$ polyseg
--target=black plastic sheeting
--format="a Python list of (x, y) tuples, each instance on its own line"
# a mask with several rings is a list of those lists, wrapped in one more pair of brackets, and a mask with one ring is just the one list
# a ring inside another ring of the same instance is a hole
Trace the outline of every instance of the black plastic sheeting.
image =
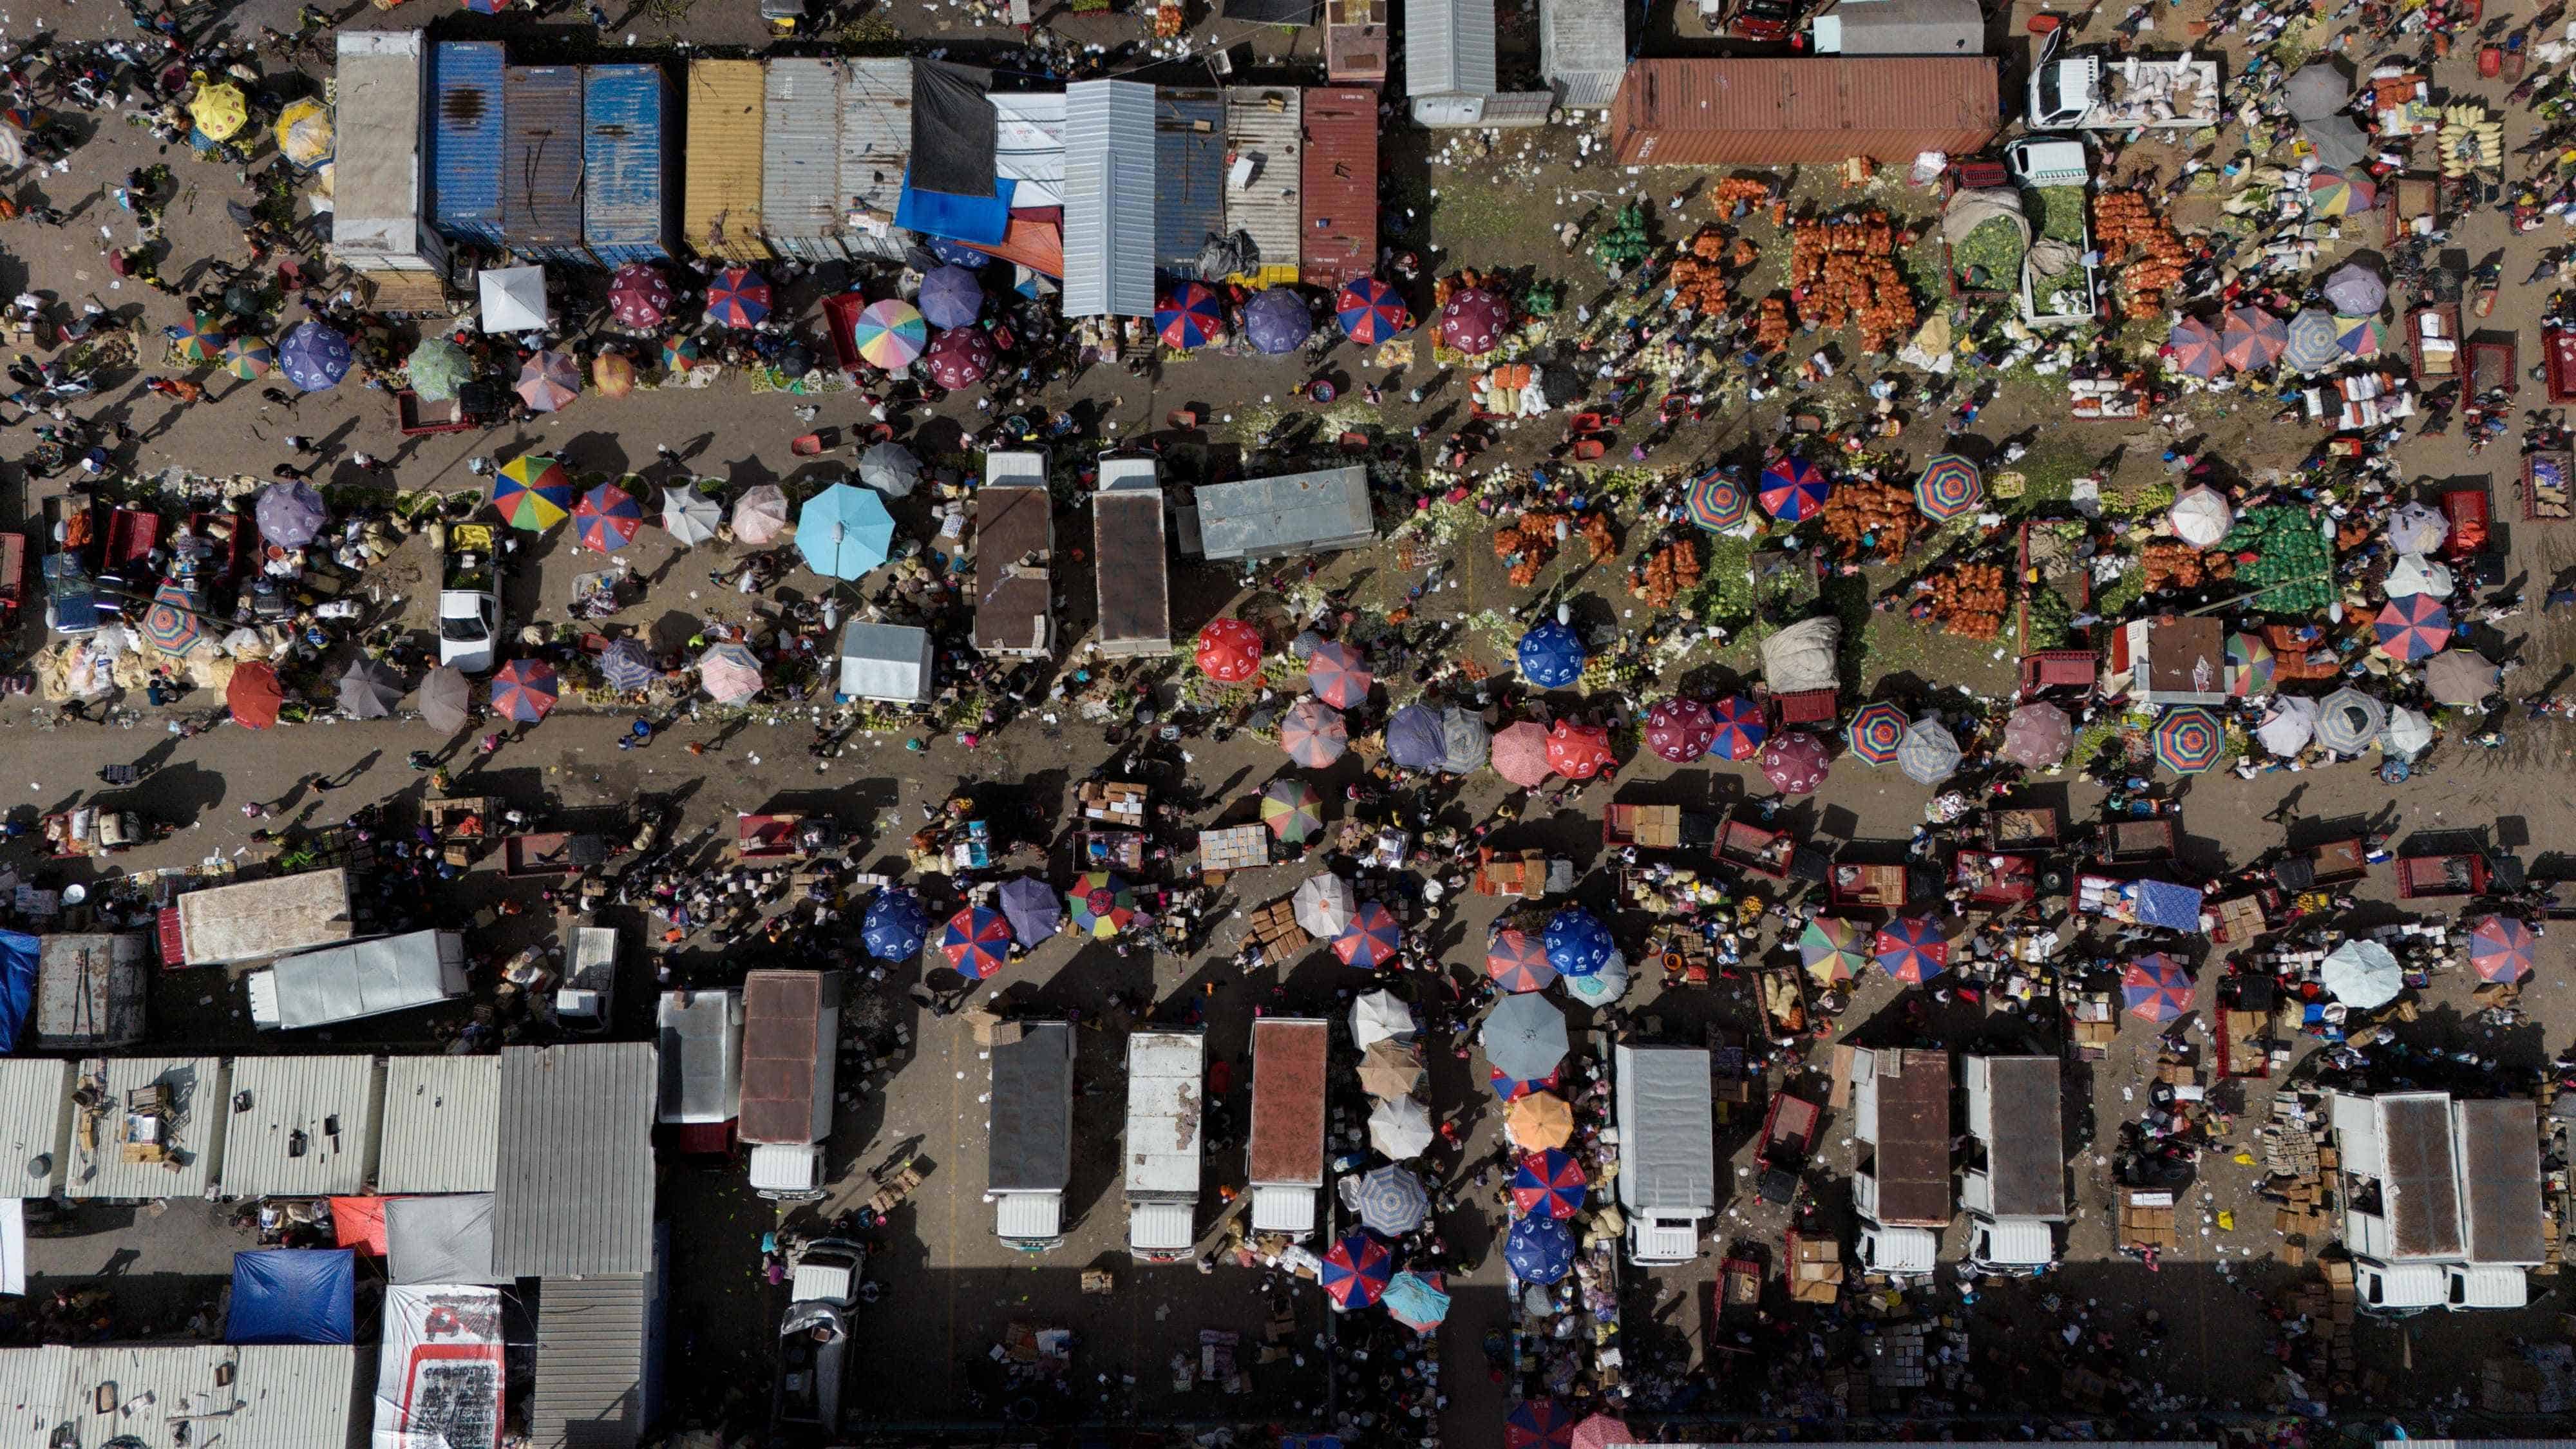
[(997, 116), (988, 99), (991, 71), (921, 58), (913, 64), (911, 183), (915, 188), (952, 195), (989, 198), (996, 193)]
[(1317, 7), (1316, 0), (1225, 0), (1224, 13), (1228, 18), (1251, 22), (1292, 25), (1308, 25), (1314, 22)]

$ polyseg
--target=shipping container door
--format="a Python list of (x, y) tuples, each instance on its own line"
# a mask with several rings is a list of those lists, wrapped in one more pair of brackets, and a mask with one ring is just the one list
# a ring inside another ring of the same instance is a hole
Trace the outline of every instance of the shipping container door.
[(449, 240), (491, 246), (503, 243), (502, 188), (504, 51), (496, 42), (445, 42), (432, 50), (433, 113), (430, 125), (431, 216), (433, 228)]
[(670, 85), (661, 66), (620, 64), (587, 67), (584, 110), (586, 140), (585, 243), (602, 266), (669, 260), (673, 199), (665, 141), (672, 107)]
[(844, 256), (838, 241), (840, 210), (837, 202), (841, 91), (839, 67), (831, 61), (785, 57), (770, 61), (765, 85), (762, 222), (770, 244), (785, 255), (810, 262)]
[(505, 239), (512, 250), (539, 262), (582, 263), (591, 260), (582, 244), (582, 205), (585, 165), (581, 75), (578, 67), (508, 67), (504, 82), (505, 136), (502, 178)]
[(764, 162), (764, 68), (759, 62), (746, 60), (692, 61), (687, 72), (686, 121), (687, 151), (683, 168), (682, 240), (702, 255), (746, 262), (767, 261), (773, 254), (761, 235)]

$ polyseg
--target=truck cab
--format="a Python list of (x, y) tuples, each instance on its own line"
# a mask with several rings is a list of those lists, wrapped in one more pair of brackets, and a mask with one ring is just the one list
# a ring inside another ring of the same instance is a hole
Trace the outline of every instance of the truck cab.
[(450, 527), (438, 607), (440, 662), (471, 675), (491, 670), (495, 662), (501, 614), (500, 601), (501, 567), (492, 525), (466, 523)]
[(1895, 1275), (1929, 1275), (1936, 1267), (1940, 1235), (1928, 1229), (1911, 1227), (1888, 1227), (1864, 1220), (1861, 1225), (1858, 1243), (1859, 1256), (1865, 1271)]
[(1128, 1105), (1124, 1136), (1124, 1187), (1130, 1215), (1130, 1255), (1146, 1263), (1175, 1263), (1188, 1259), (1195, 1245), (1204, 1117), (1205, 1041), (1198, 1032), (1152, 1031), (1130, 1034), (1127, 1055)]
[(853, 1313), (860, 1301), (860, 1276), (866, 1249), (856, 1242), (826, 1238), (805, 1245), (790, 1277), (790, 1301), (779, 1328), (779, 1360), (773, 1386), (772, 1426), (811, 1426), (836, 1435), (841, 1422)]
[(2051, 137), (2024, 137), (2007, 144), (2003, 153), (2006, 171), (2016, 185), (2026, 188), (2057, 186), (2089, 187), (2091, 176), (2086, 149), (2080, 140)]
[(2034, 69), (2028, 84), (2028, 111), (2025, 122), (2033, 130), (2063, 129), (2080, 125), (2093, 108), (2100, 90), (2102, 66), (2099, 58), (2090, 55), (2049, 59)]
[(1994, 1276), (2036, 1276), (2055, 1263), (2056, 1254), (2054, 1235), (2048, 1223), (2028, 1218), (1995, 1219), (1972, 1211), (1969, 1216), (1968, 1264), (1979, 1273)]
[(594, 1034), (605, 1032), (611, 1023), (619, 952), (618, 931), (604, 927), (576, 927), (571, 932), (569, 958), (555, 1000), (557, 1020), (570, 1031)]
[(2448, 1291), (2446, 1301), (2451, 1309), (2521, 1309), (2529, 1304), (2528, 1273), (2522, 1266), (2469, 1263), (2448, 1265), (2445, 1269)]
[(2382, 1317), (2408, 1316), (2448, 1304), (2451, 1285), (2443, 1265), (2412, 1263), (2391, 1264), (2368, 1259), (2356, 1259), (2354, 1263), (2360, 1310)]

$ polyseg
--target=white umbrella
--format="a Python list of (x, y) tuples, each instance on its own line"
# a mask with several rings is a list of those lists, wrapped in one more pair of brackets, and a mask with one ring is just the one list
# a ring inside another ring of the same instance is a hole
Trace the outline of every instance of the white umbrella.
[(2403, 989), (2403, 971), (2395, 957), (2385, 947), (2374, 941), (2354, 939), (2343, 942), (2328, 954), (2320, 968), (2320, 983), (2336, 1000), (2356, 1009), (2372, 1009), (2395, 999)]
[(2453, 573), (2443, 564), (2422, 554), (2409, 553), (2400, 556), (2390, 569), (2385, 581), (2385, 593), (2392, 599), (2424, 594), (2447, 598), (2455, 589)]
[(478, 273), (481, 325), (485, 333), (512, 333), (544, 329), (549, 325), (543, 268), (532, 266), (484, 269)]
[(1334, 875), (1326, 874), (1312, 877), (1297, 888), (1293, 898), (1293, 915), (1299, 925), (1319, 940), (1328, 942), (1339, 936), (1350, 924), (1356, 908), (1356, 899), (1350, 882)]
[(1372, 1146), (1389, 1158), (1400, 1161), (1414, 1158), (1427, 1149), (1435, 1136), (1427, 1107), (1417, 1099), (1407, 1098), (1379, 1101), (1370, 1114), (1368, 1128)]
[(1622, 954), (1614, 951), (1599, 971), (1586, 976), (1559, 976), (1570, 997), (1592, 1006), (1605, 1006), (1622, 998), (1630, 984), (1630, 974)]
[(2402, 760), (2411, 761), (2432, 744), (2434, 735), (2431, 722), (2426, 715), (2409, 707), (2399, 706), (2390, 709), (2388, 721), (2381, 733), (2380, 744), (2384, 752)]
[(756, 547), (765, 546), (784, 534), (788, 526), (788, 504), (783, 490), (774, 484), (759, 484), (748, 490), (736, 500), (731, 524), (738, 539)]
[(676, 542), (685, 546), (695, 546), (712, 540), (723, 518), (722, 508), (715, 500), (693, 487), (665, 487), (661, 514), (663, 526)]
[(2277, 696), (2254, 731), (2257, 739), (2274, 754), (2285, 757), (2295, 756), (2313, 739), (2320, 709), (2315, 700), (2297, 696)]
[(1359, 997), (1352, 1007), (1351, 1024), (1355, 1044), (1363, 1053), (1378, 1042), (1410, 1038), (1417, 1033), (1418, 1027), (1411, 1008), (1389, 992), (1380, 989)]
[(2409, 502), (2396, 509), (2391, 516), (2386, 535), (2393, 550), (2400, 554), (2427, 554), (2440, 547), (2448, 537), (2449, 523), (2438, 510), (2419, 502)]
[(2215, 547), (2233, 527), (2234, 515), (2227, 499), (2215, 490), (2206, 486), (2194, 486), (2178, 496), (2170, 511), (2170, 522), (2177, 537), (2197, 548)]

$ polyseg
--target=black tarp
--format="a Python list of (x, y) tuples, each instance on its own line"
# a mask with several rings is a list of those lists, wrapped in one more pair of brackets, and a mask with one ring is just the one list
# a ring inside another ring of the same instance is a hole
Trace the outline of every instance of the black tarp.
[(996, 194), (997, 116), (987, 97), (991, 71), (925, 59), (913, 63), (912, 151), (909, 171), (915, 190), (932, 190), (951, 195), (990, 198)]
[(1251, 22), (1290, 25), (1307, 25), (1315, 22), (1316, 0), (1226, 0), (1223, 11), (1227, 18)]

